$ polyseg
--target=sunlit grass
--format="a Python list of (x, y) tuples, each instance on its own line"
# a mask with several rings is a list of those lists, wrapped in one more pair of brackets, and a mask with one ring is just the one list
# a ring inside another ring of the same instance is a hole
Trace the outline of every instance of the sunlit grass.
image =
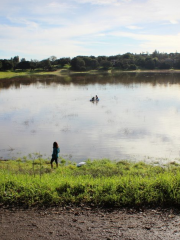
[[(20, 71), (22, 70), (8, 71), (0, 71), (0, 79), (10, 78), (23, 76), (38, 75), (47, 75), (62, 76), (67, 75), (67, 77), (70, 73), (78, 74), (78, 72), (72, 72), (66, 68), (62, 68), (64, 69), (60, 69), (53, 71), (37, 70), (28, 70)], [(98, 71), (97, 69), (96, 71), (92, 71), (84, 72), (90, 74), (92, 73), (96, 73), (97, 75)]]
[[(22, 76), (37, 75), (52, 75), (59, 76), (73, 74), (100, 74), (101, 72), (110, 74), (116, 72), (121, 72), (123, 71), (122, 70), (113, 69), (113, 68), (109, 70), (104, 70), (101, 68), (100, 68), (97, 70), (91, 70), (83, 72), (71, 71), (69, 65), (65, 66), (63, 67), (65, 68), (52, 71), (46, 71), (41, 69), (31, 70), (26, 70), (4, 71), (0, 71), (0, 79), (10, 78)], [(176, 70), (172, 69), (168, 70), (138, 70), (140, 69), (132, 71), (124, 71), (122, 72), (168, 72), (166, 71), (173, 72), (179, 72), (180, 70)]]
[(16, 70), (18, 71), (0, 71), (0, 79), (10, 78), (22, 76), (37, 75), (61, 75), (61, 70), (51, 71), (35, 70), (34, 71), (28, 70), (24, 71), (20, 71)]
[(123, 207), (128, 206), (132, 207), (147, 206), (180, 206), (180, 166), (176, 163), (169, 164), (164, 167), (147, 164), (143, 162), (134, 163), (126, 161), (113, 162), (107, 159), (90, 161), (89, 159), (84, 166), (78, 168), (75, 163), (71, 162), (67, 163), (65, 159), (61, 159), (59, 169), (51, 169), (48, 161), (39, 158), (32, 160), (23, 160), (19, 159), (11, 161), (0, 161), (0, 200), (1, 204), (12, 205), (32, 206), (36, 205), (40, 206), (44, 205), (48, 206), (57, 205), (63, 206), (67, 204), (73, 204), (77, 205), (82, 204), (105, 207)]
[(11, 78), (19, 76), (24, 76), (28, 75), (28, 72), (22, 72), (8, 71), (0, 71), (0, 79), (9, 78)]

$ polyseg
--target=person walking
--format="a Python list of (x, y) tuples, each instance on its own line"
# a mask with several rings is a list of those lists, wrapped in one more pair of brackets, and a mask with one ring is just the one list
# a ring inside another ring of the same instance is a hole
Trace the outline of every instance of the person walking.
[(53, 168), (53, 163), (55, 160), (56, 166), (57, 168), (58, 166), (58, 154), (60, 151), (60, 149), (57, 142), (54, 142), (53, 145), (53, 150), (51, 162), (51, 168)]

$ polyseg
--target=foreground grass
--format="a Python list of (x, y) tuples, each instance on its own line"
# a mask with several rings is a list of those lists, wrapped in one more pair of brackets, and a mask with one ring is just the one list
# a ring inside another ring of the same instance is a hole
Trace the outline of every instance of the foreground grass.
[(180, 207), (180, 166), (175, 164), (170, 164), (165, 167), (155, 166), (149, 165), (142, 162), (136, 163), (132, 163), (125, 161), (115, 162), (105, 159), (101, 160), (87, 161), (86, 165), (78, 168), (75, 164), (71, 163), (66, 164), (63, 159), (58, 169), (50, 169), (49, 163), (44, 160), (40, 159), (32, 161), (27, 160), (23, 162), (19, 159), (14, 161), (0, 162), (0, 203), (7, 205), (40, 206), (45, 206), (74, 204), (76, 205), (83, 204), (95, 206), (110, 207), (124, 207), (129, 206), (133, 207), (148, 206), (167, 206)]

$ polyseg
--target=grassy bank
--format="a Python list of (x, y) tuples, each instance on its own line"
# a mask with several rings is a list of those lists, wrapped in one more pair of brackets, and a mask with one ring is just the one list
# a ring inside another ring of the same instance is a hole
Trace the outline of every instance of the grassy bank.
[[(18, 71), (20, 70), (14, 71), (0, 71), (0, 79), (8, 79), (16, 77), (26, 76), (30, 76), (35, 75), (33, 76), (43, 75), (41, 76), (45, 75), (60, 76), (68, 75), (73, 74), (71, 75), (86, 74), (92, 75), (95, 74), (107, 73), (111, 74), (113, 72), (110, 70), (92, 70), (83, 72), (71, 71), (67, 69), (60, 69), (53, 71), (35, 70), (30, 70)], [(123, 71), (119, 71), (117, 72), (121, 72)]]
[(34, 70), (33, 71), (29, 70), (21, 71), (0, 71), (0, 79), (6, 79), (16, 77), (24, 76), (39, 75), (49, 75), (60, 76), (72, 74), (90, 74), (90, 75), (94, 74), (109, 73), (107, 74), (122, 72), (136, 72), (138, 73), (143, 72), (147, 73), (145, 72), (151, 73), (149, 72), (159, 73), (163, 73), (163, 72), (167, 73), (180, 72), (180, 70), (141, 70), (125, 71), (113, 69), (111, 70), (101, 70), (103, 69), (98, 70), (94, 70), (82, 72), (75, 72), (65, 69), (58, 69), (60, 70), (52, 71)]
[(69, 204), (85, 204), (94, 206), (111, 207), (123, 207), (128, 206), (132, 207), (149, 206), (167, 206), (180, 207), (180, 166), (176, 164), (170, 164), (164, 167), (148, 165), (142, 162), (136, 163), (131, 163), (126, 161), (114, 162), (105, 159), (101, 160), (87, 161), (86, 165), (78, 168), (75, 163), (68, 163), (67, 165), (63, 159), (58, 169), (50, 169), (49, 163), (42, 159), (38, 159), (31, 161), (26, 160), (22, 162), (20, 159), (11, 161), (0, 161), (0, 204), (11, 205), (38, 206), (47, 205), (45, 206), (59, 205), (63, 206)]
[[(51, 71), (36, 70), (32, 71), (31, 70), (28, 70), (24, 71), (0, 71), (0, 79), (10, 78), (24, 76), (39, 75), (61, 75), (61, 70)], [(68, 71), (63, 71), (66, 72)]]

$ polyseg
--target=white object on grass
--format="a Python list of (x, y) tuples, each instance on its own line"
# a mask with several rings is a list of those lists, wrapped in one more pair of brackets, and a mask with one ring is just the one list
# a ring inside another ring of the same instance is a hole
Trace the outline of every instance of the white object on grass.
[(80, 167), (86, 164), (86, 162), (81, 162), (77, 164), (77, 167)]

